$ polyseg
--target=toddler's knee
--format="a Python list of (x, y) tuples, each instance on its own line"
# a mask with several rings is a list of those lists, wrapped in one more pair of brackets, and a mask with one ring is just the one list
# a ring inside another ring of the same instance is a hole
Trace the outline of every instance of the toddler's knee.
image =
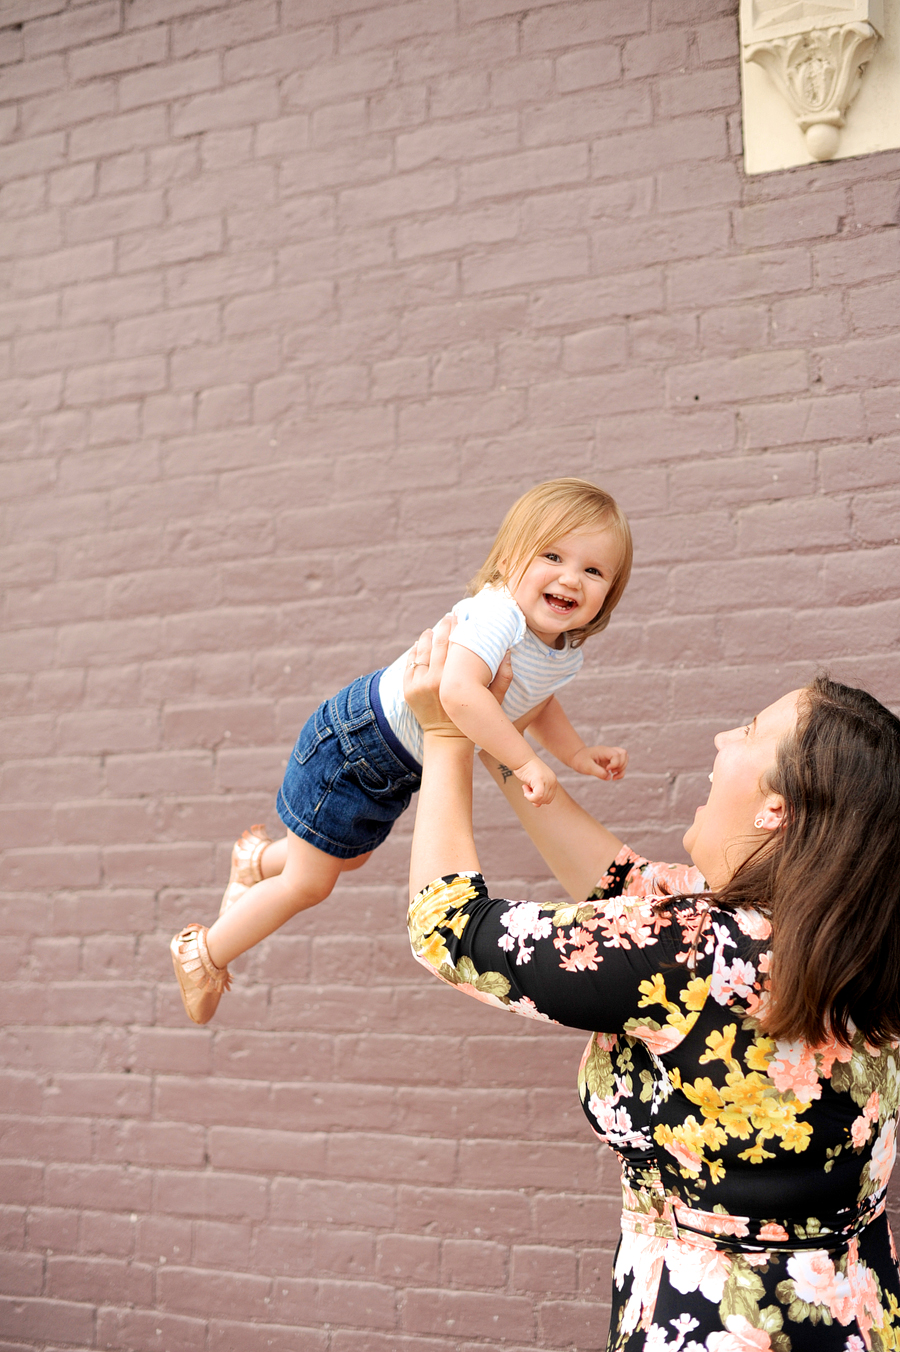
[(371, 857), (373, 851), (369, 851), (362, 855), (343, 861), (341, 871), (353, 871), (363, 866)]

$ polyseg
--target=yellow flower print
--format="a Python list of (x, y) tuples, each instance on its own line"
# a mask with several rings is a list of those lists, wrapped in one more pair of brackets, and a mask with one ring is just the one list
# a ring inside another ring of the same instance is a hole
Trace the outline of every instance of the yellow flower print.
[(806, 1149), (813, 1134), (811, 1126), (807, 1123), (795, 1121), (786, 1124), (784, 1130), (780, 1133), (781, 1143), (784, 1149), (801, 1152)]
[(733, 1056), (733, 1047), (737, 1029), (737, 1024), (729, 1024), (721, 1032), (717, 1031), (712, 1032), (706, 1039), (706, 1045), (710, 1049), (699, 1057), (699, 1064), (707, 1064), (716, 1060), (720, 1060), (737, 1069), (738, 1065)]
[(775, 1097), (769, 1096), (760, 1099), (749, 1113), (754, 1126), (770, 1135), (781, 1135), (796, 1122), (796, 1112), (794, 1103), (786, 1103)]
[[(456, 876), (451, 882), (427, 887), (414, 898), (409, 910), (410, 928), (419, 935), (428, 934), (438, 926), (447, 924), (447, 917), (450, 912), (458, 910), (466, 901), (476, 897), (476, 892), (470, 879)], [(452, 924), (447, 926), (459, 934)]]
[(729, 1136), (739, 1139), (746, 1139), (750, 1136), (752, 1129), (751, 1121), (745, 1112), (733, 1105), (725, 1107), (719, 1115), (719, 1121)]
[(682, 1002), (688, 1010), (697, 1011), (702, 1009), (708, 996), (711, 982), (711, 976), (704, 979), (695, 976), (685, 988), (681, 996)]
[(667, 1016), (667, 1023), (684, 1036), (690, 1032), (696, 1020), (696, 1014), (686, 1015), (682, 1014), (676, 1007)]
[(441, 935), (435, 931), (420, 945), (416, 949), (417, 956), (435, 968), (435, 970), (439, 970), (443, 964), (451, 962), (450, 954)]
[(756, 1114), (761, 1112), (764, 1120), (768, 1118), (771, 1104), (778, 1102), (771, 1094), (767, 1098), (765, 1093), (769, 1083), (756, 1072), (746, 1076), (739, 1070), (732, 1070), (726, 1076), (726, 1087), (723, 1091), (723, 1097), (737, 1108), (745, 1112)]
[(676, 1008), (667, 998), (664, 979), (660, 973), (654, 973), (652, 979), (641, 981), (638, 988), (642, 996), (638, 1003), (638, 1007), (645, 1007), (654, 1004), (658, 1004), (670, 1010)]
[[(696, 1021), (697, 1013), (703, 1006), (710, 982), (695, 978), (691, 981), (687, 989), (690, 993), (687, 999), (683, 991), (680, 998), (691, 1013), (685, 1014), (667, 995), (664, 978), (661, 973), (655, 973), (651, 979), (642, 981), (638, 986), (642, 997), (638, 1002), (640, 1007), (646, 1007), (650, 1005), (660, 1005), (667, 1010), (666, 1022), (668, 1026), (683, 1037), (691, 1031)], [(652, 1049), (658, 1051), (668, 1050), (660, 1046)]]
[(723, 1100), (721, 1095), (709, 1078), (703, 1078), (695, 1081), (691, 1084), (684, 1085), (683, 1092), (688, 1099), (699, 1107), (705, 1116), (709, 1117), (718, 1115), (723, 1107)]
[(762, 1145), (761, 1141), (757, 1139), (757, 1142), (751, 1147), (739, 1154), (738, 1158), (756, 1164), (762, 1163), (764, 1159), (770, 1159), (775, 1158), (774, 1154), (765, 1150)]
[(467, 913), (459, 912), (451, 918), (445, 921), (445, 926), (460, 939), (470, 917)]
[(745, 1060), (750, 1069), (765, 1074), (768, 1070), (772, 1053), (775, 1049), (775, 1042), (767, 1037), (757, 1037), (748, 1049), (745, 1055)]

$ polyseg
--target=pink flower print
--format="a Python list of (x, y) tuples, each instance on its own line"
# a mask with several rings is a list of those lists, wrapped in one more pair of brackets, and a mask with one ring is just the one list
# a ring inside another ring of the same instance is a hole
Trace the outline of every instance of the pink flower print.
[(652, 915), (643, 912), (640, 907), (625, 908), (620, 905), (614, 910), (608, 909), (598, 918), (600, 931), (605, 947), (616, 947), (628, 950), (633, 944), (640, 949), (658, 941), (653, 933)]
[(686, 1034), (671, 1026), (658, 1029), (653, 1029), (640, 1025), (633, 1025), (628, 1028), (628, 1035), (637, 1038), (643, 1042), (651, 1052), (657, 1055), (664, 1055), (671, 1051), (682, 1042)]
[(768, 1005), (768, 990), (766, 989), (759, 995), (754, 991), (747, 997), (746, 1010), (748, 1015), (758, 1021), (763, 1021)]
[(822, 1062), (820, 1075), (824, 1078), (830, 1078), (834, 1062), (847, 1063), (851, 1058), (853, 1053), (851, 1047), (839, 1042), (832, 1036), (825, 1042), (811, 1049), (816, 1054), (821, 1057)]
[(778, 1041), (768, 1069), (769, 1076), (782, 1093), (791, 1092), (798, 1101), (806, 1104), (821, 1097), (821, 1087), (816, 1070), (815, 1056), (805, 1044), (799, 1041), (784, 1042)]
[(795, 1253), (788, 1259), (787, 1268), (792, 1279), (797, 1297), (808, 1304), (826, 1305), (829, 1309), (838, 1297), (838, 1281), (845, 1282), (844, 1278), (839, 1278), (832, 1261), (827, 1252), (823, 1250)]
[(878, 1116), (880, 1100), (878, 1091), (874, 1090), (867, 1101), (863, 1111), (864, 1116), (870, 1121), (875, 1121)]
[(673, 1240), (668, 1242), (665, 1254), (665, 1265), (672, 1285), (683, 1294), (699, 1291), (706, 1299), (716, 1303), (721, 1302), (724, 1286), (732, 1267), (731, 1257), (711, 1244), (707, 1245), (691, 1241)]
[(855, 1334), (849, 1336), (845, 1344), (844, 1352), (865, 1352), (865, 1345), (862, 1338)]
[(716, 961), (711, 979), (710, 994), (720, 1005), (726, 1005), (734, 994), (745, 1000), (752, 993), (756, 978), (756, 971), (752, 964), (737, 957), (729, 968), (724, 962)]
[(649, 1328), (656, 1302), (667, 1240), (623, 1230), (614, 1268), (614, 1281), (620, 1291), (627, 1275), (633, 1274), (633, 1283), (630, 1296), (623, 1312), (621, 1332), (627, 1336), (639, 1327)]
[(842, 1307), (831, 1311), (844, 1326), (855, 1320), (868, 1347), (871, 1343), (869, 1332), (875, 1322), (881, 1326), (884, 1322), (884, 1312), (881, 1305), (877, 1286), (872, 1272), (858, 1257), (858, 1240), (854, 1237), (848, 1246), (846, 1269), (849, 1298), (842, 1302)]
[(896, 1158), (896, 1120), (892, 1118), (883, 1127), (872, 1148), (872, 1154), (868, 1167), (870, 1178), (880, 1187), (886, 1187)]
[(629, 1113), (626, 1108), (617, 1108), (607, 1099), (602, 1099), (594, 1092), (588, 1103), (588, 1109), (596, 1121), (599, 1135), (613, 1147), (638, 1143), (642, 1141), (640, 1133), (636, 1132)]
[(702, 1163), (702, 1157), (681, 1142), (673, 1139), (664, 1143), (664, 1147), (678, 1162), (684, 1169), (695, 1175), (699, 1174)]
[(783, 1226), (776, 1222), (770, 1222), (760, 1228), (758, 1236), (761, 1240), (768, 1241), (787, 1241), (790, 1237), (788, 1232)]
[(649, 862), (640, 870), (643, 885), (641, 891), (643, 895), (666, 896), (682, 893), (688, 894), (702, 890), (706, 883), (696, 866), (674, 865)]
[(552, 930), (552, 923), (550, 917), (541, 915), (541, 906), (537, 903), (524, 901), (515, 904), (506, 912), (501, 915), (500, 920), (509, 932), (498, 940), (498, 945), (508, 953), (518, 944), (516, 964), (521, 965), (529, 961), (534, 949), (526, 945), (525, 940), (531, 938), (536, 940), (549, 937)]
[(522, 996), (518, 1001), (510, 1001), (506, 1007), (510, 1010), (524, 1017), (540, 1021), (553, 1022), (548, 1015), (539, 1010), (533, 1000), (526, 996)]
[(858, 1261), (858, 1245), (854, 1238), (848, 1247), (846, 1266), (846, 1275), (838, 1274), (835, 1292), (828, 1304), (831, 1315), (844, 1327), (855, 1322), (860, 1329), (865, 1343), (870, 1346), (869, 1332), (874, 1321), (883, 1322), (883, 1313), (873, 1275), (866, 1265)]
[[(592, 939), (590, 933), (580, 926), (573, 926), (567, 938), (563, 931), (559, 931), (553, 945), (563, 953), (559, 966), (564, 970), (574, 972), (587, 970), (594, 971), (598, 969), (598, 943)], [(575, 945), (567, 956), (564, 951), (565, 945)]]
[(749, 937), (758, 940), (767, 939), (771, 933), (771, 924), (758, 910), (751, 908), (746, 909), (739, 909), (734, 912), (735, 921), (742, 932)]
[(719, 1236), (726, 1235), (745, 1238), (750, 1232), (746, 1222), (747, 1218), (720, 1212), (705, 1212), (679, 1206), (675, 1206), (675, 1223), (691, 1227), (710, 1235)]
[(870, 1133), (870, 1123), (867, 1117), (863, 1114), (856, 1118), (851, 1125), (851, 1138), (852, 1144), (855, 1149), (860, 1149), (867, 1143)]
[(725, 1322), (727, 1332), (716, 1332), (709, 1334), (704, 1347), (710, 1352), (770, 1352), (772, 1344), (769, 1335), (764, 1329), (756, 1328), (741, 1314), (733, 1314), (726, 1317)]

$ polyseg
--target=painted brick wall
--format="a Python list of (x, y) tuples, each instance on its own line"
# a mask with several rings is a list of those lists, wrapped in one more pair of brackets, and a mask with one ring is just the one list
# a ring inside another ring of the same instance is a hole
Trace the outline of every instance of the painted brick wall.
[[(236, 988), (208, 1030), (185, 1026), (165, 947), (176, 926), (215, 915), (234, 834), (272, 811), (281, 768), (303, 718), (341, 682), (390, 659), (462, 592), (507, 505), (528, 483), (563, 472), (587, 473), (617, 492), (634, 521), (638, 561), (630, 591), (567, 702), (581, 730), (631, 747), (626, 783), (572, 787), (641, 849), (679, 858), (681, 828), (704, 793), (712, 736), (827, 664), (896, 705), (900, 678), (900, 153), (745, 180), (741, 171), (735, 0), (302, 0), (3, 0), (0, 10), (0, 446), (4, 576), (0, 1096), (1, 1352), (65, 1348), (176, 1352), (460, 1352), (601, 1347), (616, 1221), (615, 1168), (592, 1144), (573, 1091), (582, 1035), (505, 1018), (433, 985), (408, 956), (402, 926), (409, 820), (365, 871), (238, 965)], [(482, 783), (478, 800), (486, 872), (512, 896), (554, 894), (537, 860)]]

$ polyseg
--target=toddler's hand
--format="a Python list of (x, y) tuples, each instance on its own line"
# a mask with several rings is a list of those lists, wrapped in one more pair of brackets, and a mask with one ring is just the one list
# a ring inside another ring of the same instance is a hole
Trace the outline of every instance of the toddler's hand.
[(535, 806), (550, 804), (555, 796), (558, 781), (554, 772), (536, 756), (512, 772), (523, 784), (525, 798)]
[(582, 774), (594, 776), (604, 780), (618, 780), (623, 777), (628, 760), (628, 752), (620, 747), (597, 746), (585, 747), (575, 753), (571, 763), (573, 769)]

